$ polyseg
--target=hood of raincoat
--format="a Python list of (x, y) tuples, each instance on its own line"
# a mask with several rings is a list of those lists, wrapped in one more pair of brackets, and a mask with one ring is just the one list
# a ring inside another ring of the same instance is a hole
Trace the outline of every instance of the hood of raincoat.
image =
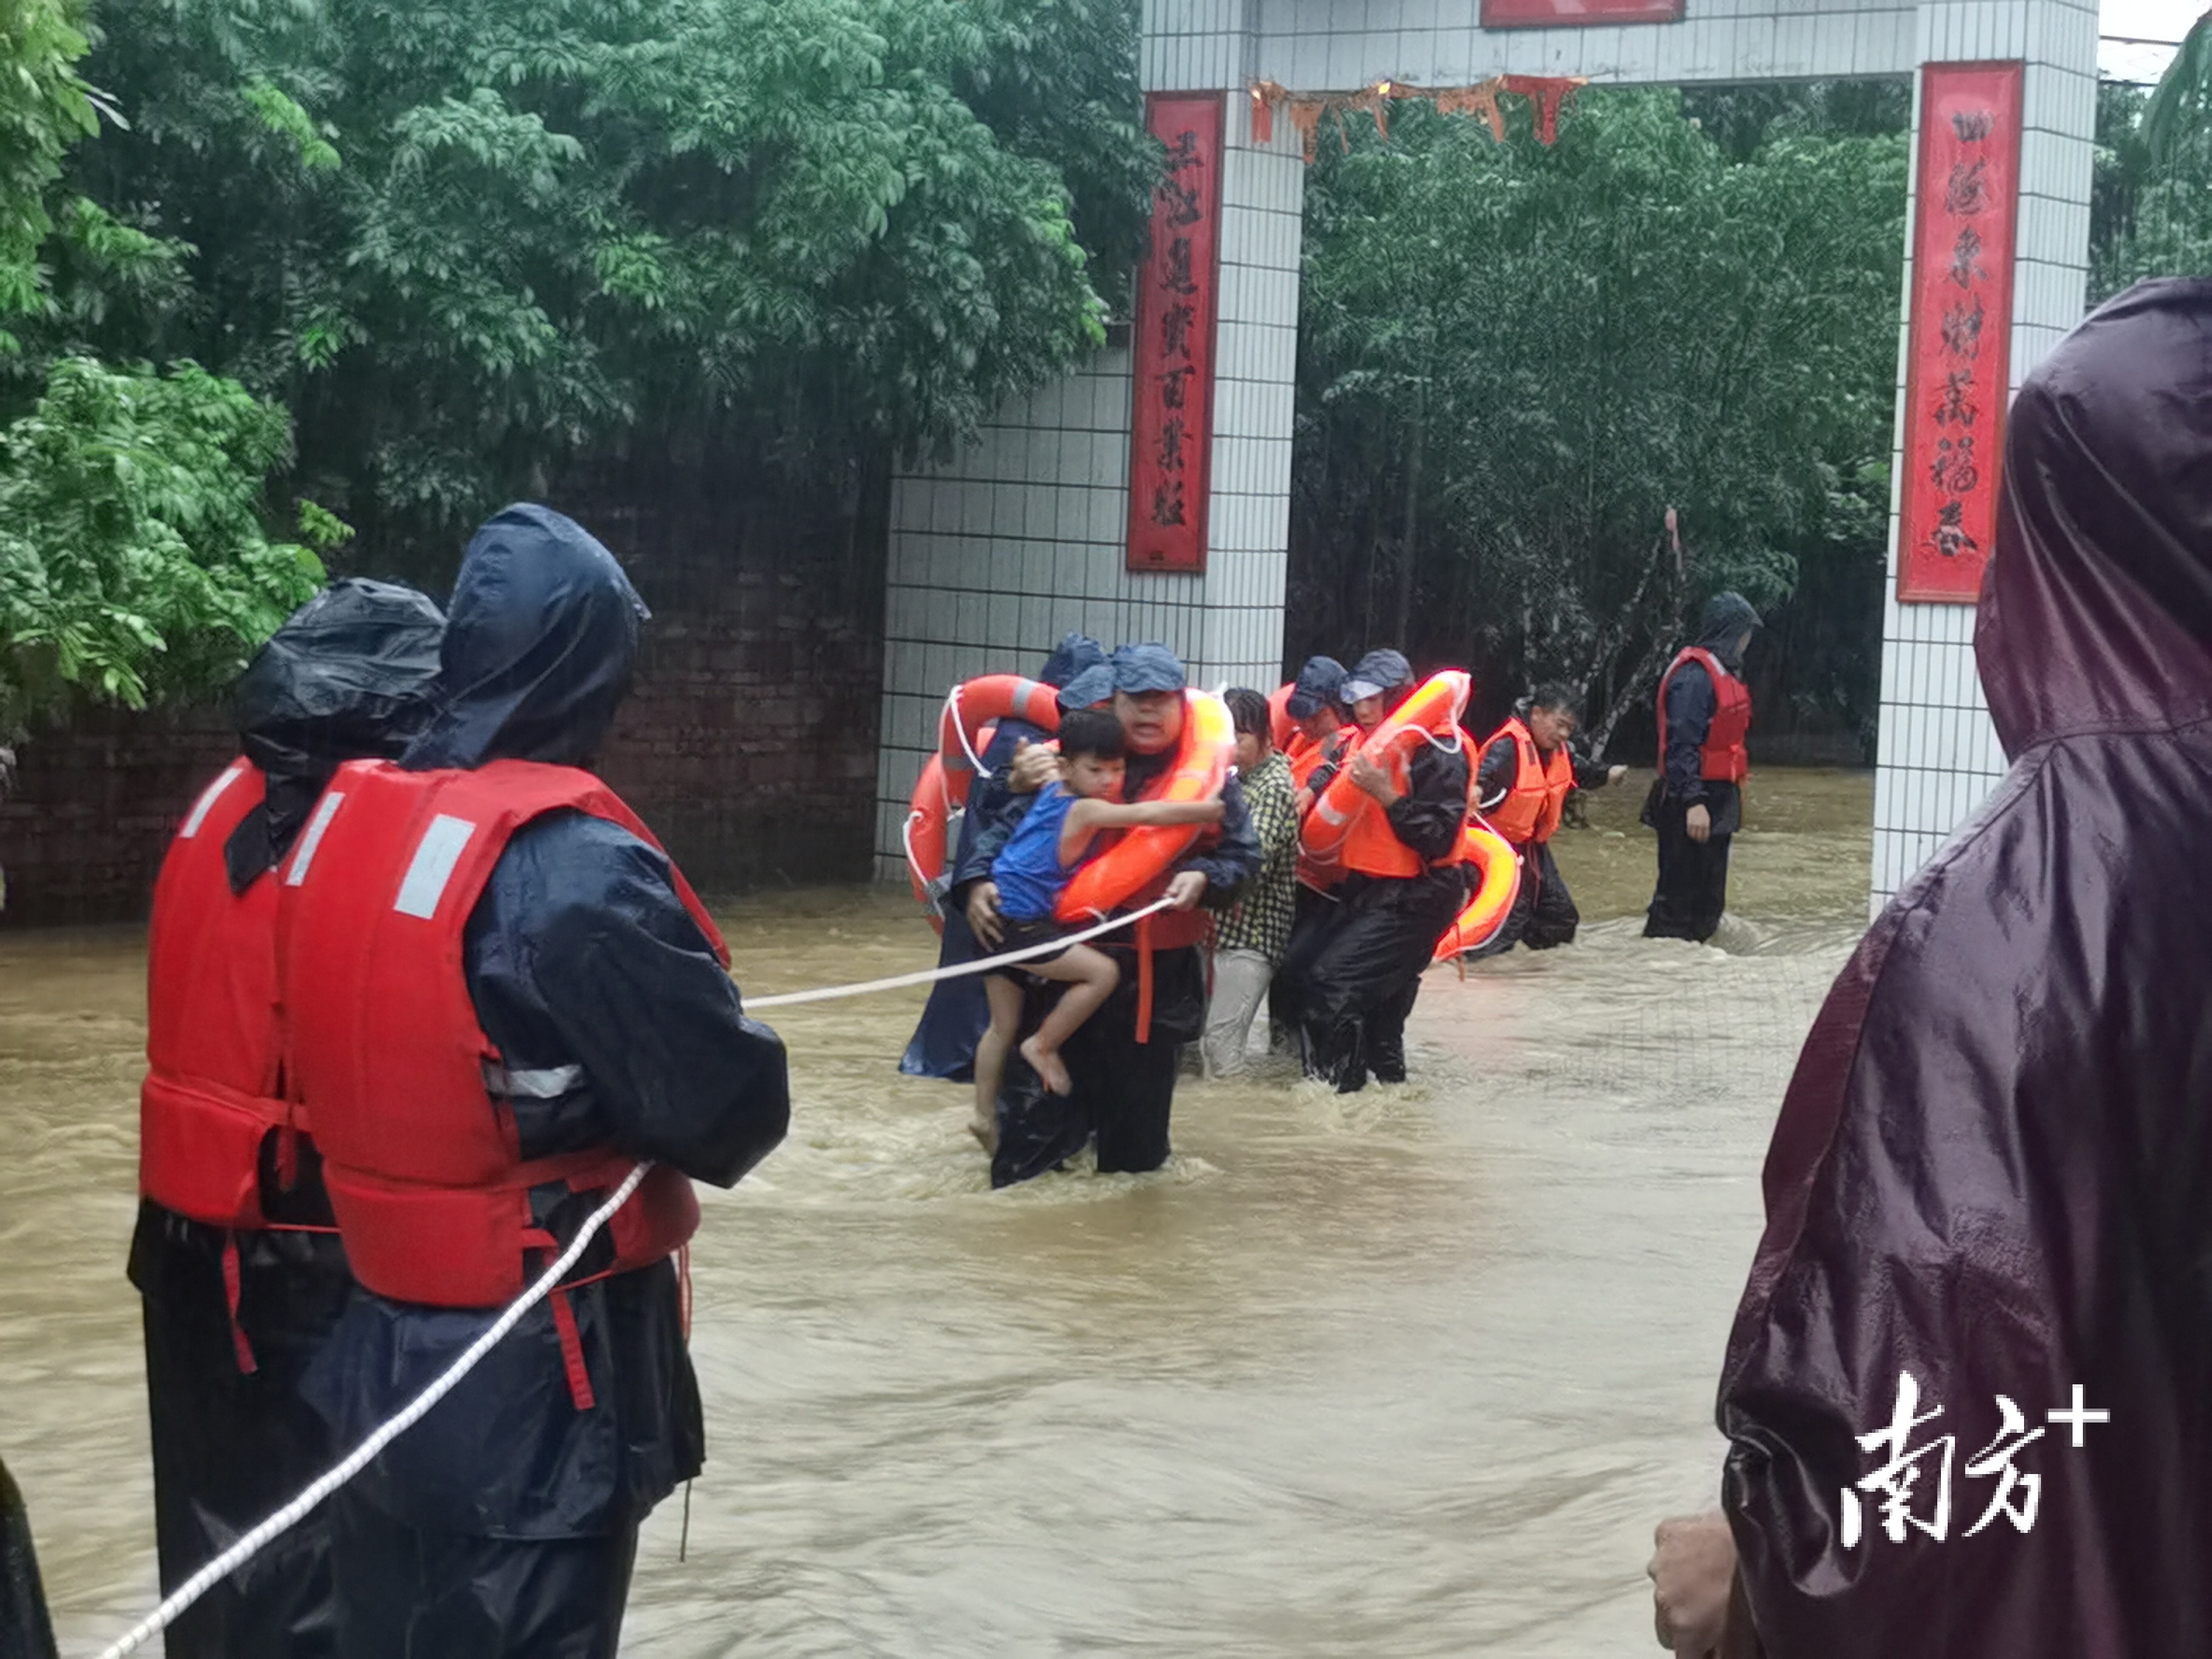
[(1757, 611), (1740, 593), (1725, 590), (1709, 599), (1702, 611), (1694, 646), (1712, 653), (1732, 674), (1741, 671), (1741, 643), (1746, 631), (1763, 625)]
[(284, 854), (333, 771), (349, 759), (398, 757), (428, 720), (445, 620), (432, 599), (407, 586), (362, 579), (345, 579), (330, 585), (296, 611), (261, 649), (233, 689), (233, 710), (243, 751), (265, 775), (264, 800), (240, 823), (225, 846), (227, 871), (234, 890), (241, 892)]
[(407, 769), (473, 769), (501, 757), (578, 766), (594, 755), (630, 684), (641, 620), (650, 615), (611, 552), (573, 520), (543, 506), (522, 503), (505, 509), (478, 529), (465, 551), (448, 609), (438, 688), (438, 713), (401, 762)]
[(2014, 763), (2001, 787), (1886, 908), (1838, 980), (1807, 1040), (1775, 1128), (1763, 1177), (1766, 1224), (1729, 1340), (1717, 1412), (1729, 1443), (1723, 1492), (1753, 1620), (1774, 1659), (2046, 1659), (2212, 1652), (2212, 1587), (2201, 1569), (2212, 1534), (2212, 1270), (2204, 1212), (2212, 1182), (2212, 955), (2204, 936), (2212, 909), (2212, 740), (2205, 643), (2212, 638), (2210, 284), (2158, 283), (2131, 290), (2075, 330), (2027, 379), (2009, 432), (2004, 497), (1977, 640), (1985, 688)]
[(1996, 558), (1987, 570), (1975, 641), (1990, 714), (2009, 757), (2062, 733), (2154, 729), (2186, 725), (2212, 714), (2212, 280), (2143, 282), (2106, 304), (2059, 344), (2024, 384), (2010, 413)]

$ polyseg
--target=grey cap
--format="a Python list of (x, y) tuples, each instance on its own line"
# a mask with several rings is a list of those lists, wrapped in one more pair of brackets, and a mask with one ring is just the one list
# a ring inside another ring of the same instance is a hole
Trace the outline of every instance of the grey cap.
[(1352, 670), (1343, 687), (1342, 697), (1348, 704), (1410, 684), (1413, 678), (1410, 663), (1403, 654), (1395, 650), (1386, 648), (1371, 651), (1362, 657)]
[(1329, 656), (1317, 655), (1309, 659), (1300, 670), (1285, 709), (1292, 720), (1304, 720), (1319, 712), (1323, 706), (1342, 702), (1346, 672), (1342, 665)]
[(1118, 647), (1110, 658), (1115, 692), (1133, 695), (1184, 690), (1188, 684), (1187, 672), (1180, 659), (1164, 644), (1150, 642)]

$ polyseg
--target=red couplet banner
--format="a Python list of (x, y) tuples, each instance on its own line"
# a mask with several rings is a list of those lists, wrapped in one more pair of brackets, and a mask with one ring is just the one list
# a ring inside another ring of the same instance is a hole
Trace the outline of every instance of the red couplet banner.
[(1207, 549), (1206, 519), (1216, 327), (1223, 94), (1151, 97), (1146, 100), (1149, 130), (1168, 147), (1167, 169), (1153, 202), (1151, 257), (1140, 273), (1132, 343), (1133, 400), (1127, 566), (1131, 571), (1204, 572)]
[(1561, 27), (1585, 25), (1674, 21), (1683, 17), (1684, 0), (1482, 0), (1480, 21), (1484, 27), (1541, 26)]
[(1923, 70), (1899, 546), (1899, 600), (1973, 603), (1993, 544), (2004, 418), (2008, 394), (2009, 343), (2021, 143), (2023, 65), (2009, 63), (1929, 64)]

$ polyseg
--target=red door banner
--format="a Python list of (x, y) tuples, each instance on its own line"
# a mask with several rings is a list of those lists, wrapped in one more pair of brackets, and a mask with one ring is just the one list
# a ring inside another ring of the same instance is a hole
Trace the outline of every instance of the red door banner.
[(2009, 340), (2021, 145), (2023, 66), (2016, 62), (1924, 65), (1923, 73), (1899, 534), (1899, 600), (1972, 603), (1993, 544), (2004, 418), (2008, 395)]
[(1480, 20), (1484, 28), (1535, 26), (1564, 27), (1680, 21), (1684, 12), (1683, 0), (1482, 0)]
[(1127, 568), (1131, 570), (1201, 573), (1206, 568), (1208, 484), (1217, 307), (1220, 169), (1224, 94), (1189, 96), (1152, 95), (1147, 100), (1148, 129), (1167, 146), (1166, 171), (1153, 199), (1151, 258), (1140, 271), (1132, 347), (1133, 397)]

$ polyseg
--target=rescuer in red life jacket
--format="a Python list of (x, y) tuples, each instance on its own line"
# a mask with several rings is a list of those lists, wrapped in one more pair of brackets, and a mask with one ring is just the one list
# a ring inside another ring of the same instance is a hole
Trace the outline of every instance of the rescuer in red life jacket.
[(688, 1177), (732, 1186), (781, 1141), (789, 1119), (785, 1051), (774, 1032), (745, 1018), (714, 925), (641, 823), (586, 769), (629, 684), (643, 606), (609, 551), (574, 521), (539, 506), (514, 506), (471, 539), (449, 607), (435, 718), (399, 763), (343, 769), (288, 864), (285, 992), (295, 1082), (313, 1122), (357, 1291), (307, 1381), (307, 1392), (348, 1446), (392, 1416), (487, 1328), (642, 1158), (657, 1164), (567, 1279), (435, 1408), (332, 1499), (333, 1557), (343, 1659), (529, 1656), (604, 1659), (616, 1651), (641, 1518), (701, 1463), (703, 1432), (674, 1261), (699, 1216)]
[(1574, 941), (1580, 916), (1549, 848), (1571, 790), (1597, 788), (1619, 781), (1628, 769), (1583, 761), (1569, 746), (1579, 721), (1579, 700), (1568, 686), (1539, 685), (1528, 701), (1485, 744), (1478, 768), (1474, 805), (1487, 823), (1512, 846), (1522, 860), (1521, 880), (1513, 908), (1498, 933), (1469, 957), (1501, 954), (1519, 942), (1534, 950), (1549, 949)]
[(1751, 694), (1740, 676), (1744, 651), (1760, 618), (1741, 595), (1724, 591), (1706, 604), (1696, 642), (1679, 653), (1661, 680), (1657, 705), (1661, 771), (1642, 817), (1658, 834), (1658, 875), (1644, 936), (1705, 941), (1716, 932), (1724, 908), (1729, 844), (1741, 821), (1741, 782), (1748, 770), (1744, 740), (1752, 718)]
[[(1400, 776), (1355, 750), (1344, 763), (1372, 803), (1354, 823), (1340, 856), (1348, 873), (1297, 927), (1280, 974), (1290, 979), (1307, 1073), (1348, 1093), (1364, 1088), (1370, 1077), (1392, 1084), (1406, 1080), (1403, 1030), (1436, 944), (1463, 904), (1461, 842), (1468, 805), (1469, 763), (1464, 742), (1449, 748), (1425, 741), (1413, 747)], [(1372, 732), (1417, 689), (1413, 670), (1402, 653), (1389, 649), (1370, 652), (1354, 665), (1341, 691), (1361, 736)], [(1327, 789), (1333, 768), (1324, 764), (1309, 782), (1316, 796)]]
[[(295, 842), (331, 774), (345, 760), (399, 753), (428, 717), (443, 620), (430, 599), (404, 586), (345, 580), (310, 599), (262, 648), (232, 693), (243, 754), (204, 788), (184, 819), (156, 884), (149, 948), (149, 1073), (141, 1093), (141, 1206), (128, 1270), (142, 1295), (161, 1585), (167, 1595), (335, 1462), (341, 1452), (299, 1392), (303, 1372), (337, 1321), (349, 1278), (306, 1124), (285, 1097), (276, 986), (279, 878), (272, 867)], [(274, 1543), (252, 1569), (218, 1583), (167, 1631), (171, 1659), (248, 1653), (298, 1659), (336, 1653), (327, 1522), (320, 1510)]]

